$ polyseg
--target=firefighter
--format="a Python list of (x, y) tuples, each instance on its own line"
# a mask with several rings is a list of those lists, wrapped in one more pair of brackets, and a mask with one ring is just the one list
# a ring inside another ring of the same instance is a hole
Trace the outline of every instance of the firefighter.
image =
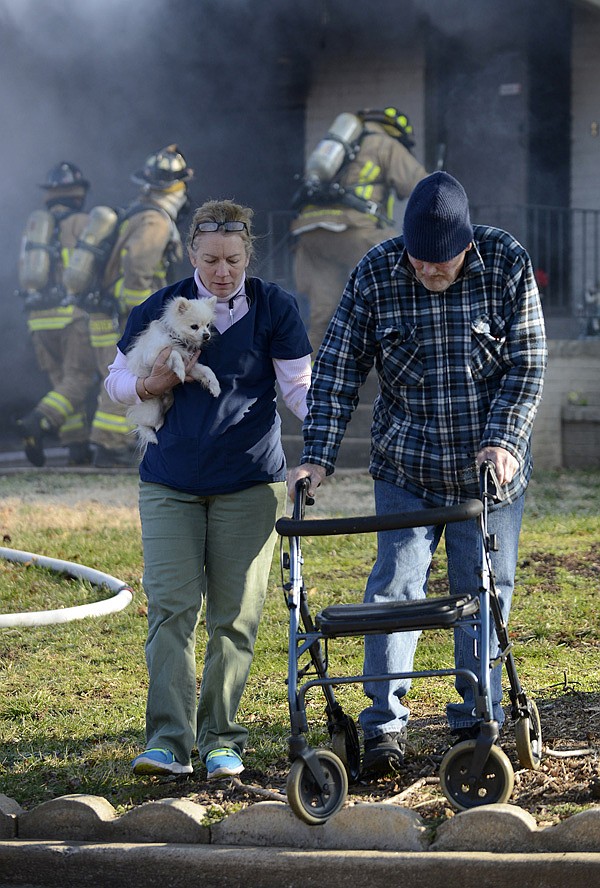
[[(395, 234), (393, 216), (394, 193), (401, 199), (407, 198), (416, 184), (428, 174), (410, 152), (414, 144), (412, 127), (406, 115), (391, 106), (382, 110), (363, 110), (354, 115), (344, 113), (337, 118), (332, 129), (309, 158), (307, 170), (318, 171), (314, 177), (308, 176), (294, 200), (294, 207), (299, 211), (291, 226), (294, 242), (296, 291), (307, 297), (310, 311), (310, 336), (314, 351), (318, 349), (352, 269), (371, 247)], [(327, 165), (338, 153), (342, 161), (331, 177), (322, 174)], [(339, 120), (342, 128), (341, 133), (334, 130)]]
[[(104, 270), (99, 304), (90, 312), (90, 335), (98, 370), (104, 380), (115, 354), (117, 343), (122, 335), (129, 312), (155, 292), (171, 282), (170, 268), (184, 257), (176, 220), (188, 206), (187, 185), (194, 174), (176, 145), (169, 145), (148, 157), (142, 169), (132, 174), (131, 179), (142, 188), (134, 201), (122, 214), (117, 238)], [(96, 411), (92, 423), (91, 440), (95, 448), (94, 465), (98, 467), (134, 466), (138, 464), (132, 425), (126, 419), (124, 406), (111, 401), (101, 384)]]
[(83, 208), (90, 184), (75, 164), (64, 161), (52, 167), (41, 187), (45, 193), (45, 209), (34, 211), (30, 216), (23, 236), (19, 265), (19, 281), (36, 358), (40, 367), (49, 377), (52, 387), (31, 411), (17, 421), (27, 458), (35, 466), (45, 465), (44, 439), (54, 433), (67, 448), (69, 466), (90, 464), (92, 455), (89, 443), (89, 423), (86, 406), (98, 381), (89, 338), (87, 315), (68, 298), (62, 282), (63, 274), (78, 238), (86, 223), (88, 217)]

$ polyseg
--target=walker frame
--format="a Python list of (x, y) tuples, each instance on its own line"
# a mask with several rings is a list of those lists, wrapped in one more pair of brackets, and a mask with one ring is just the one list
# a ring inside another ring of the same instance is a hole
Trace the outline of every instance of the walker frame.
[[(499, 605), (490, 556), (499, 543), (488, 531), (488, 506), (503, 497), (491, 461), (485, 461), (480, 470), (481, 499), (471, 499), (457, 505), (405, 513), (343, 518), (305, 520), (305, 506), (312, 503), (307, 494), (308, 478), (297, 482), (292, 518), (280, 518), (275, 526), (281, 538), (280, 555), (283, 587), (289, 614), (289, 648), (287, 682), (291, 732), (288, 742), (291, 766), (287, 782), (287, 798), (296, 816), (312, 825), (323, 824), (343, 806), (350, 784), (360, 777), (360, 747), (356, 722), (345, 713), (335, 697), (334, 687), (347, 684), (408, 678), (425, 678), (462, 675), (474, 690), (475, 713), (481, 724), (477, 738), (456, 743), (446, 751), (439, 769), (440, 785), (448, 801), (459, 810), (508, 801), (514, 787), (514, 772), (509, 759), (497, 743), (499, 732), (491, 704), (490, 670), (502, 662), (509, 680), (510, 716), (515, 725), (517, 754), (520, 764), (529, 770), (540, 767), (542, 744), (540, 718), (535, 702), (527, 696), (519, 680), (508, 631)], [(475, 519), (479, 525), (480, 571), (478, 593), (374, 604), (344, 604), (325, 607), (312, 619), (302, 573), (302, 537), (362, 533), (451, 523)], [(371, 634), (442, 628), (463, 630), (474, 640), (479, 672), (466, 669), (435, 669), (377, 675), (330, 676), (326, 644), (330, 639)], [(306, 694), (315, 687), (321, 687), (326, 701), (326, 717), (332, 747), (313, 749), (307, 741)], [(489, 644), (492, 620), (499, 642), (498, 656), (490, 658)], [(316, 677), (305, 680), (310, 670)]]

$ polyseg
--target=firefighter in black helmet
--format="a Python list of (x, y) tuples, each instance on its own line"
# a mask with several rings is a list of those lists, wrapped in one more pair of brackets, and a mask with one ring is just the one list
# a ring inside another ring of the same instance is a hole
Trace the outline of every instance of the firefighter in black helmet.
[[(295, 240), (295, 284), (298, 294), (304, 294), (308, 299), (310, 310), (309, 334), (314, 351), (318, 349), (351, 271), (362, 257), (372, 246), (396, 234), (393, 228), (393, 212), (394, 194), (403, 199), (409, 196), (413, 188), (428, 173), (410, 152), (414, 144), (412, 126), (407, 116), (392, 106), (381, 109), (367, 109), (343, 117), (356, 119), (357, 129), (340, 167), (320, 189), (317, 185), (300, 190), (294, 207), (299, 211), (290, 228)], [(325, 145), (325, 152), (331, 152), (331, 145)]]
[(44, 209), (35, 211), (30, 216), (23, 236), (19, 265), (19, 292), (24, 298), (28, 326), (39, 366), (49, 377), (52, 387), (27, 415), (18, 420), (17, 425), (23, 440), (26, 456), (34, 466), (45, 465), (44, 439), (52, 433), (58, 433), (61, 443), (68, 447), (68, 462), (72, 465), (86, 465), (91, 461), (86, 403), (97, 383), (97, 375), (89, 338), (87, 315), (67, 298), (62, 282), (63, 272), (88, 218), (83, 209), (89, 185), (77, 165), (64, 161), (53, 166), (40, 186), (45, 194)]
[[(122, 334), (129, 312), (154, 292), (170, 283), (169, 269), (184, 257), (177, 221), (189, 206), (187, 184), (194, 175), (177, 145), (171, 144), (149, 156), (141, 169), (132, 174), (131, 180), (141, 187), (134, 201), (123, 213), (117, 238), (105, 268), (102, 283), (103, 294), (113, 304), (113, 310), (90, 313), (90, 335), (98, 370), (104, 380), (116, 352), (116, 346)], [(125, 415), (125, 407), (111, 401), (101, 384), (97, 407), (92, 423), (91, 440), (95, 448), (94, 464), (99, 467), (137, 465), (132, 428)]]
[(39, 186), (56, 196), (61, 190), (65, 188), (69, 190), (70, 196), (74, 196), (74, 189), (81, 188), (80, 196), (85, 196), (90, 186), (89, 181), (85, 179), (79, 167), (72, 163), (68, 162), (62, 161), (50, 169), (47, 175), (46, 181)]

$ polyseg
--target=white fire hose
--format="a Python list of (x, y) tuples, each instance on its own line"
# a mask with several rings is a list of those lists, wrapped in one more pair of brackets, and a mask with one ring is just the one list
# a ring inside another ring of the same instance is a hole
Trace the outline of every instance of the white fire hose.
[(90, 617), (98, 617), (124, 609), (132, 601), (133, 593), (130, 587), (122, 581), (112, 576), (83, 565), (12, 549), (0, 547), (0, 557), (10, 561), (23, 563), (65, 574), (71, 577), (86, 580), (96, 587), (106, 587), (115, 594), (100, 601), (82, 605), (52, 610), (37, 611), (7, 614), (0, 614), (0, 628), (20, 626), (35, 626), (57, 624)]

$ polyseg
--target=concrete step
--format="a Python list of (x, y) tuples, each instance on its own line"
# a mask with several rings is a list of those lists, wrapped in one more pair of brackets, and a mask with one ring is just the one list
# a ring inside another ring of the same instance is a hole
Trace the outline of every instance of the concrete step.
[[(372, 370), (360, 391), (360, 401), (347, 427), (336, 464), (338, 468), (362, 469), (367, 470), (369, 461), (371, 428), (373, 403), (378, 393), (378, 385), (376, 373)], [(282, 419), (282, 438), (288, 466), (296, 465), (302, 452), (303, 443), (300, 421), (285, 406), (281, 397), (278, 398), (278, 409)]]
[[(368, 404), (359, 404), (346, 430), (340, 449), (336, 464), (338, 468), (362, 469), (366, 471), (368, 467), (370, 447), (370, 432), (372, 417), (372, 406)], [(280, 406), (279, 411), (282, 418), (282, 439), (288, 465), (296, 465), (302, 452), (303, 444), (301, 425), (298, 419), (285, 408)]]
[[(346, 429), (346, 436), (355, 437), (362, 437), (369, 438), (371, 429), (373, 408), (372, 404), (364, 403), (366, 404), (359, 403)], [(288, 436), (301, 436), (301, 424), (297, 417), (290, 413), (286, 408), (279, 405), (278, 408), (282, 421), (282, 434)]]
[[(346, 435), (343, 440), (336, 463), (337, 469), (361, 469), (367, 472), (369, 463), (370, 439), (366, 438), (354, 438)], [(302, 452), (303, 442), (301, 436), (281, 436), (288, 466), (290, 467), (298, 465)]]

